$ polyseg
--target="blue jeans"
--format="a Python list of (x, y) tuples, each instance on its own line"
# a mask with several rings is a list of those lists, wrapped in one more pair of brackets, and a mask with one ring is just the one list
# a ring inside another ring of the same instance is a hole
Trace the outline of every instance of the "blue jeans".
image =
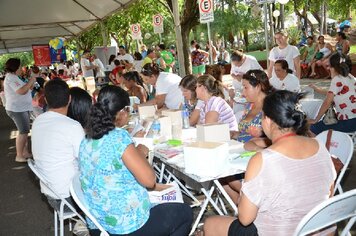
[[(150, 209), (150, 216), (147, 222), (139, 229), (133, 232), (125, 235), (130, 236), (186, 236), (189, 234), (193, 220), (193, 214), (192, 210), (189, 205), (180, 203), (167, 203), (163, 204), (160, 204)], [(96, 229), (94, 230), (90, 230), (90, 236), (100, 236), (100, 231)], [(112, 236), (122, 236), (117, 234), (109, 234)]]
[(338, 123), (331, 125), (325, 125), (322, 120), (312, 125), (311, 124), (310, 130), (316, 135), (317, 135), (322, 132), (329, 129), (332, 129), (336, 131), (345, 132), (355, 132), (356, 130), (356, 118), (352, 118), (354, 119), (344, 120), (339, 120)]

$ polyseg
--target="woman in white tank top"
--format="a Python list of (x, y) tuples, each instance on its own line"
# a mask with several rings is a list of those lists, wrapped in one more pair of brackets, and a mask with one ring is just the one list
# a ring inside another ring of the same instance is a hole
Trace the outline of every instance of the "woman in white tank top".
[[(314, 77), (316, 76), (315, 69), (316, 65), (321, 66), (327, 71), (329, 71), (328, 66), (328, 61), (329, 57), (333, 51), (333, 49), (330, 43), (325, 43), (324, 38), (324, 36), (320, 35), (318, 38), (317, 50), (314, 58), (311, 64), (311, 72), (310, 77)], [(321, 55), (317, 55), (320, 53), (322, 53)]]
[(280, 90), (273, 93), (265, 98), (263, 107), (264, 117), (262, 121), (263, 129), (266, 135), (272, 142), (271, 146), (252, 157), (248, 165), (241, 191), (242, 193), (238, 207), (238, 218), (221, 216), (214, 216), (207, 219), (204, 226), (204, 236), (226, 235), (230, 236), (245, 235), (256, 235), (263, 236), (268, 235), (279, 236), (292, 235), (300, 220), (314, 207), (323, 201), (329, 198), (333, 188), (333, 183), (336, 177), (335, 170), (328, 152), (323, 144), (314, 139), (303, 136), (307, 129), (306, 117), (298, 102), (302, 95), (293, 92)]

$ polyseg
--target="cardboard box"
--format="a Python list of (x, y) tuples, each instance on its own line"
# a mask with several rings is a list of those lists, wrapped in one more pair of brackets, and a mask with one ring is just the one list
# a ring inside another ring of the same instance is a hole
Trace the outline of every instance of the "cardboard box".
[(172, 182), (168, 184), (156, 184), (156, 187), (154, 191), (148, 191), (150, 202), (154, 204), (169, 203), (175, 202), (182, 203), (183, 203), (183, 199), (181, 191), (177, 183), (176, 182)]
[(156, 110), (157, 110), (155, 105), (140, 105), (142, 106), (138, 106), (139, 118), (142, 119), (146, 119), (148, 117), (154, 117), (156, 112)]
[(177, 109), (172, 109), (168, 110), (162, 110), (162, 115), (165, 116), (169, 117), (171, 119), (171, 123), (174, 124), (179, 124), (182, 128), (182, 111)]
[(163, 116), (159, 118), (158, 119), (160, 123), (160, 134), (164, 141), (165, 140), (171, 139), (172, 135), (172, 126), (171, 119), (168, 117)]
[(209, 176), (214, 177), (224, 172), (224, 167), (225, 169), (228, 162), (229, 152), (229, 148), (228, 143), (210, 142), (195, 142), (183, 148), (184, 154), (185, 172), (190, 174), (194, 174), (198, 176)]
[(226, 142), (230, 140), (230, 134), (229, 125), (227, 124), (223, 124), (216, 123), (212, 124), (196, 125), (197, 131), (197, 141), (212, 142)]

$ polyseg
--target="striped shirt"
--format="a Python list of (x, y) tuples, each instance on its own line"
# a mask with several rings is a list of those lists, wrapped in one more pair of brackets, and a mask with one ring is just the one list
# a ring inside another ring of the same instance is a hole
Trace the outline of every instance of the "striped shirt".
[(206, 114), (211, 111), (216, 111), (219, 115), (218, 119), (218, 123), (224, 123), (229, 124), (229, 127), (230, 131), (236, 131), (238, 130), (237, 121), (232, 109), (226, 101), (220, 97), (212, 96), (208, 101), (203, 104), (201, 109), (200, 110), (200, 124), (205, 124), (205, 122)]

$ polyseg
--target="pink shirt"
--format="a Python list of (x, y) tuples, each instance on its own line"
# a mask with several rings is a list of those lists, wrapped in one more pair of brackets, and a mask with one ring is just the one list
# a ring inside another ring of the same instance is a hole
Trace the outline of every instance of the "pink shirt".
[(259, 208), (256, 218), (254, 222), (258, 230), (260, 236), (268, 235), (279, 236), (292, 235), (300, 220), (316, 205), (329, 198), (329, 192), (331, 184), (336, 179), (336, 173), (329, 153), (326, 149), (324, 144), (319, 142), (319, 149), (317, 153), (312, 156), (305, 159), (293, 159), (286, 156), (271, 149), (266, 149), (262, 151), (262, 157), (263, 161), (261, 169), (257, 176), (251, 180), (243, 183), (241, 190), (250, 201)]
[(205, 120), (206, 114), (210, 111), (216, 111), (219, 115), (218, 119), (218, 123), (224, 123), (229, 124), (229, 127), (230, 131), (236, 131), (238, 130), (237, 121), (232, 109), (226, 101), (220, 97), (213, 96), (205, 103), (204, 103), (200, 109), (200, 124), (205, 124)]

